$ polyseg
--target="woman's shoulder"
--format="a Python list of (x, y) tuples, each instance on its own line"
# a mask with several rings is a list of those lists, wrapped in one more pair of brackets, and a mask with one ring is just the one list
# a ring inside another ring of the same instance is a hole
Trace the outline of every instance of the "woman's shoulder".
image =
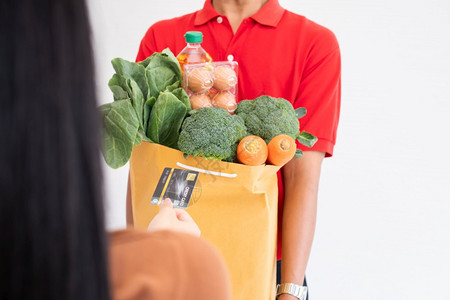
[(114, 290), (114, 299), (119, 300), (143, 299), (147, 296), (152, 299), (220, 299), (230, 299), (230, 285), (227, 271), (219, 252), (209, 242), (189, 234), (167, 231), (147, 232), (140, 230), (129, 229), (114, 232), (110, 234), (110, 245), (111, 279)]
[(147, 246), (170, 248), (176, 246), (188, 244), (189, 251), (204, 251), (213, 252), (214, 254), (218, 254), (217, 249), (208, 242), (202, 238), (190, 234), (167, 230), (155, 231), (150, 232), (140, 229), (124, 229), (111, 232), (109, 235), (110, 239), (110, 245), (113, 250), (121, 250), (121, 248), (129, 248)]
[(141, 229), (124, 229), (122, 230), (114, 231), (109, 234), (110, 240), (110, 246), (112, 251), (119, 251), (131, 249), (136, 247), (138, 249), (149, 246), (156, 247), (161, 247), (168, 251), (177, 251), (182, 246), (187, 248), (189, 252), (193, 252), (204, 251), (209, 252), (214, 255), (219, 255), (215, 247), (205, 240), (190, 234), (183, 233), (167, 230), (148, 232)]

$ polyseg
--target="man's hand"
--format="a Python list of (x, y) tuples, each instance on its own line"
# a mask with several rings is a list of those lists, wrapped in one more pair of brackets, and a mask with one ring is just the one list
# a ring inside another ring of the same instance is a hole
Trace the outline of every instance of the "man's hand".
[(173, 204), (169, 198), (166, 198), (160, 205), (160, 211), (153, 219), (150, 223), (148, 227), (148, 231), (166, 230), (170, 230), (174, 231), (187, 233), (192, 234), (196, 236), (200, 236), (200, 229), (191, 217), (187, 212), (181, 209), (173, 208)]

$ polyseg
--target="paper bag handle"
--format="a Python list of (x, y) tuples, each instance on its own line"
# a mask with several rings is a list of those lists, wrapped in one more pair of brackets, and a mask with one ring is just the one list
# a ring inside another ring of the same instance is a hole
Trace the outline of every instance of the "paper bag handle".
[(177, 162), (176, 165), (183, 168), (190, 170), (213, 175), (225, 177), (229, 178), (233, 178), (237, 177), (237, 174), (220, 172), (212, 171), (199, 168), (186, 165), (183, 164), (179, 162)]

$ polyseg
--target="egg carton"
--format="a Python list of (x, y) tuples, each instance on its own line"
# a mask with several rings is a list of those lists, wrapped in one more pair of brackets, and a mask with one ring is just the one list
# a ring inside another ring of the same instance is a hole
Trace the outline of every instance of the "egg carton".
[(192, 109), (198, 109), (204, 107), (210, 107), (217, 106), (225, 109), (232, 114), (237, 107), (238, 65), (237, 61), (218, 61), (209, 63), (187, 64), (183, 66), (183, 87), (189, 96)]

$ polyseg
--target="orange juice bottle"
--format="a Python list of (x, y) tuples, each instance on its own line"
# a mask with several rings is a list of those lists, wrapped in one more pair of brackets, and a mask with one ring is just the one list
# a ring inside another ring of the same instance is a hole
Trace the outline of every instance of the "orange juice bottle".
[(182, 72), (183, 72), (183, 66), (186, 64), (203, 63), (212, 62), (211, 56), (202, 48), (201, 44), (203, 40), (203, 36), (202, 32), (196, 31), (189, 31), (184, 35), (187, 45), (177, 56)]

